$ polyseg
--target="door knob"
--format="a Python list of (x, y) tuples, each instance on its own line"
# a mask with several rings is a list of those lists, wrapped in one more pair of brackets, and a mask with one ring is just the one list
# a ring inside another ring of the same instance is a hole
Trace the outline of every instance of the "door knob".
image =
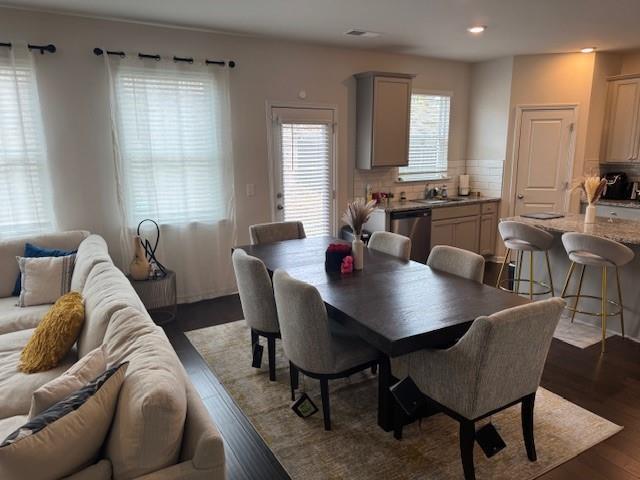
[(278, 204), (276, 208), (279, 210), (283, 210), (284, 207), (280, 204)]
[(524, 197), (524, 195), (522, 194), (518, 194), (517, 197), (519, 199), (523, 199)]

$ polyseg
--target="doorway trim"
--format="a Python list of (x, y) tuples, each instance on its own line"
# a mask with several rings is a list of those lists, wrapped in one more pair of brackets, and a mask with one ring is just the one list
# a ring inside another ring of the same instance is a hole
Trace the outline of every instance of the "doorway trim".
[[(513, 138), (511, 148), (513, 149), (507, 159), (508, 164), (503, 171), (507, 171), (507, 166), (510, 173), (510, 177), (507, 182), (508, 216), (514, 216), (516, 205), (516, 188), (518, 172), (518, 164), (517, 160), (520, 144), (520, 132), (522, 124), (522, 117), (525, 111), (546, 110), (564, 110), (571, 109), (574, 113), (574, 126), (570, 140), (569, 153), (570, 163), (568, 173), (569, 177), (568, 182), (572, 181), (574, 171), (576, 148), (576, 140), (578, 137), (579, 121), (579, 103), (554, 103), (552, 104), (519, 104), (515, 106), (515, 118), (513, 130)], [(565, 209), (568, 207), (571, 195), (571, 189), (567, 189), (564, 196)]]

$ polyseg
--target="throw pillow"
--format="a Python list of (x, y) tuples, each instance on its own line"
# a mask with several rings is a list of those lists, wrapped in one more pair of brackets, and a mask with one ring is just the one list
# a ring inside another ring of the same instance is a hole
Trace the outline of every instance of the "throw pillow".
[[(37, 246), (27, 242), (25, 245), (23, 257), (57, 257), (70, 255), (76, 253), (76, 251), (69, 251), (57, 249), (42, 247)], [(14, 289), (12, 293), (13, 296), (17, 296), (20, 295), (21, 287), (21, 275), (18, 276), (15, 282)]]
[(58, 299), (46, 314), (21, 352), (19, 368), (23, 373), (31, 373), (48, 370), (56, 366), (66, 356), (73, 346), (82, 328), (84, 321), (84, 306), (82, 296), (79, 292), (71, 292)]
[(34, 480), (53, 480), (73, 474), (94, 463), (97, 458), (112, 421), (118, 399), (119, 391), (124, 380), (127, 362), (109, 369), (94, 380), (65, 399), (49, 408), (9, 435), (0, 446), (0, 478), (7, 480), (27, 479)]
[(32, 396), (31, 405), (28, 418), (32, 419), (45, 410), (56, 403), (62, 400), (75, 391), (79, 389), (97, 376), (106, 369), (106, 356), (102, 346), (90, 352), (79, 360), (70, 368), (61, 375), (57, 377), (35, 390)]
[(38, 257), (34, 258), (22, 257), (17, 257), (18, 262), (21, 273), (22, 285), (18, 303), (20, 307), (53, 303), (62, 295), (70, 291), (70, 286), (75, 260), (75, 254), (61, 257)]

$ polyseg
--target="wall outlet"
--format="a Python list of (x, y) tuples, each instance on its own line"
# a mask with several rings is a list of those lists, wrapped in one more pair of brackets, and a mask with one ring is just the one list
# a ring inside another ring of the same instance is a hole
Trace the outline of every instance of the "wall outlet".
[(249, 183), (251, 184), (246, 184), (246, 193), (247, 197), (253, 197), (255, 194), (255, 184)]

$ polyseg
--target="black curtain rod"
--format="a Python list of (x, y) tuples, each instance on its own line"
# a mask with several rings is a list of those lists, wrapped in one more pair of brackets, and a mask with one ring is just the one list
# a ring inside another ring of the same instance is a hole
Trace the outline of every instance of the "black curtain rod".
[[(97, 56), (101, 56), (105, 53), (109, 55), (115, 55), (125, 59), (126, 53), (123, 51), (111, 51), (107, 50), (106, 52), (102, 49), (97, 47), (93, 49), (93, 53)], [(234, 68), (236, 65), (235, 61), (232, 60), (227, 62), (220, 60), (209, 60), (205, 60), (205, 64), (210, 65), (215, 65), (224, 66), (228, 65), (230, 68)], [(150, 54), (138, 53), (138, 57), (144, 59), (154, 59), (157, 61), (161, 61), (161, 56), (156, 54)], [(183, 62), (192, 64), (195, 60), (191, 57), (181, 57), (173, 56), (173, 60), (176, 62)]]
[[(51, 44), (45, 45), (36, 45), (28, 44), (28, 49), (31, 50), (39, 50), (42, 55), (46, 52), (51, 53), (55, 53), (57, 49), (56, 49), (55, 45)], [(12, 43), (0, 43), (0, 47), (12, 48)]]

